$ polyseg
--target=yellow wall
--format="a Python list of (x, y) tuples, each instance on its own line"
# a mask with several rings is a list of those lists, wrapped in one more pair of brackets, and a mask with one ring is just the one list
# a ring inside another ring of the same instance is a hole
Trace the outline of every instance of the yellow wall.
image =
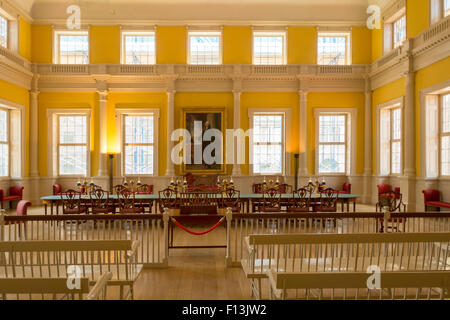
[(31, 59), (33, 63), (52, 63), (53, 40), (52, 35), (52, 27), (45, 25), (32, 25), (31, 30)]
[(24, 157), (26, 162), (25, 163), (25, 170), (24, 175), (25, 177), (29, 176), (29, 92), (25, 89), (0, 79), (0, 98), (6, 100), (10, 101), (14, 103), (19, 104), (25, 107), (25, 153)]
[(421, 154), (420, 153), (421, 149), (420, 144), (420, 129), (421, 131), (420, 122), (420, 111), (421, 107), (420, 102), (420, 91), (427, 88), (445, 81), (449, 81), (450, 69), (450, 57), (445, 59), (438, 62), (418, 71), (415, 78), (415, 91), (416, 131), (416, 173), (419, 177), (422, 173), (420, 169), (421, 164), (420, 163)]
[(352, 64), (371, 64), (372, 44), (372, 31), (365, 27), (352, 27)]
[(317, 60), (317, 32), (316, 27), (288, 27), (288, 33), (287, 54), (288, 64), (315, 64)]
[(91, 136), (90, 142), (91, 154), (91, 175), (93, 176), (97, 175), (98, 167), (99, 143), (99, 133), (98, 129), (99, 117), (98, 102), (98, 97), (97, 93), (71, 93), (67, 92), (61, 93), (56, 93), (44, 92), (39, 94), (39, 100), (38, 104), (39, 110), (39, 165), (39, 174), (42, 176), (52, 175), (47, 171), (47, 158), (48, 146), (52, 144), (47, 139), (48, 135), (47, 126), (48, 121), (47, 116), (47, 111), (49, 108), (58, 109), (76, 109), (85, 108), (91, 110), (91, 124), (90, 128)]
[(377, 143), (376, 136), (376, 107), (381, 104), (396, 99), (400, 97), (405, 96), (405, 92), (406, 84), (405, 78), (403, 77), (395, 81), (377, 89), (373, 91), (372, 100), (372, 169), (374, 174), (378, 173), (377, 172), (376, 163), (377, 163), (376, 144)]
[(156, 59), (158, 64), (185, 64), (186, 62), (186, 27), (158, 27), (156, 31)]
[(406, 7), (407, 31), (407, 37), (410, 38), (414, 37), (424, 30), (429, 27), (429, 0), (407, 0)]
[(360, 152), (364, 149), (364, 119), (365, 97), (363, 93), (348, 93), (344, 92), (340, 93), (336, 92), (313, 92), (308, 94), (307, 103), (307, 120), (308, 124), (307, 139), (307, 168), (309, 173), (313, 174), (315, 171), (315, 126), (314, 109), (319, 108), (355, 108), (357, 111), (356, 128), (356, 132), (352, 133), (352, 137), (356, 139), (356, 174), (362, 174), (364, 170), (364, 152)]
[(102, 63), (109, 64), (120, 64), (120, 49), (121, 51), (120, 43), (121, 45), (120, 36), (120, 26), (91, 26), (89, 34), (90, 38), (89, 48), (90, 62), (92, 64)]
[(22, 18), (20, 18), (19, 21), (19, 54), (26, 59), (30, 61), (31, 59), (31, 25), (26, 21)]
[(372, 47), (371, 56), (371, 62), (373, 62), (382, 57), (383, 53), (383, 29), (374, 29), (371, 31), (372, 35), (372, 42), (371, 49)]
[(252, 31), (251, 27), (238, 27), (225, 26), (223, 29), (223, 64), (252, 64)]

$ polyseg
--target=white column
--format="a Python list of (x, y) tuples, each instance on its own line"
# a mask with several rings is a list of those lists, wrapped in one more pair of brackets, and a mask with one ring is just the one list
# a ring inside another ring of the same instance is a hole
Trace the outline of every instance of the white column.
[(365, 92), (365, 122), (364, 135), (365, 139), (364, 146), (364, 185), (363, 189), (364, 199), (363, 201), (366, 203), (370, 203), (371, 195), (371, 187), (372, 165), (372, 94), (370, 86), (370, 79), (366, 77)]
[(107, 150), (107, 100), (108, 90), (98, 91), (99, 99), (99, 155), (98, 176), (103, 177), (107, 176), (106, 156)]
[(307, 99), (308, 91), (304, 90), (300, 90), (299, 93), (300, 102), (299, 125), (299, 176), (308, 176), (307, 163)]
[(404, 114), (405, 112), (404, 119), (405, 128), (404, 143), (404, 157), (405, 159), (404, 164), (405, 166), (404, 171), (404, 175), (410, 177), (414, 177), (416, 174), (416, 157), (415, 150), (416, 146), (415, 141), (416, 136), (415, 133), (415, 73), (410, 71), (406, 75), (406, 92)]
[(38, 99), (39, 91), (33, 89), (30, 93), (30, 153), (30, 177), (39, 177), (38, 164), (39, 159), (38, 154), (38, 122), (39, 124), (38, 117)]
[(168, 90), (167, 93), (168, 105), (167, 110), (167, 163), (166, 176), (175, 176), (175, 171), (174, 164), (171, 158), (171, 153), (174, 145), (171, 139), (171, 135), (174, 130), (174, 98), (176, 91), (174, 90)]
[[(233, 90), (234, 100), (234, 115), (233, 120), (234, 118), (233, 125), (235, 130), (241, 128), (240, 119), (240, 114), (241, 110), (240, 105), (241, 93), (243, 93), (239, 90)], [(233, 166), (232, 175), (237, 176), (241, 175), (241, 164), (240, 166), (238, 159), (238, 145), (236, 142), (234, 145), (234, 161)], [(225, 131), (223, 134), (225, 135)], [(226, 129), (225, 127), (224, 130)]]

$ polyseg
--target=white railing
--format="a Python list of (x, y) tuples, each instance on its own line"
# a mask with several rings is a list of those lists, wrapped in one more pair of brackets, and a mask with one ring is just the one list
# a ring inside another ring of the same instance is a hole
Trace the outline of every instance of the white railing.
[(29, 70), (31, 65), (28, 61), (19, 55), (15, 53), (4, 47), (0, 46), (0, 56), (2, 56), (13, 62), (21, 67), (25, 68)]

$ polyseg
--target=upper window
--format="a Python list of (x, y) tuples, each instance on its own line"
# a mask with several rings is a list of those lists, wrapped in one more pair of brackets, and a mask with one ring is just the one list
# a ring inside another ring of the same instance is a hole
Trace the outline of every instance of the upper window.
[(254, 32), (253, 47), (253, 64), (260, 65), (277, 65), (286, 64), (286, 32)]
[(346, 173), (348, 165), (349, 139), (348, 130), (348, 119), (349, 115), (345, 114), (330, 114), (324, 113), (319, 115), (319, 128), (318, 151), (318, 173)]
[(441, 97), (441, 105), (440, 116), (441, 120), (440, 139), (441, 169), (441, 176), (450, 176), (450, 94), (446, 94)]
[(402, 111), (401, 107), (396, 106), (392, 107), (386, 107), (380, 110), (380, 174), (384, 175), (397, 174), (401, 174), (402, 170)]
[(351, 64), (350, 53), (350, 33), (318, 33), (318, 64), (323, 65), (344, 65)]
[(393, 40), (394, 48), (396, 48), (400, 46), (406, 39), (406, 17), (404, 14), (402, 17), (397, 20), (393, 23)]
[(190, 31), (188, 35), (188, 60), (190, 64), (199, 65), (216, 65), (222, 63), (222, 59), (221, 32), (194, 32)]
[(285, 118), (284, 114), (259, 114), (255, 113), (253, 117), (253, 173), (258, 174), (283, 174), (284, 171), (283, 162), (284, 164), (285, 142), (284, 132)]
[(4, 177), (9, 175), (9, 126), (8, 111), (0, 108), (0, 176)]
[(122, 63), (127, 64), (155, 64), (156, 60), (155, 57), (155, 36), (154, 32), (122, 32), (122, 44), (123, 48), (122, 57)]
[(87, 121), (88, 117), (85, 115), (59, 115), (58, 123), (59, 129), (58, 143), (59, 175), (87, 175), (88, 149), (88, 126)]
[(55, 63), (60, 64), (89, 64), (89, 41), (88, 32), (81, 31), (79, 32), (56, 32), (55, 43), (56, 54), (55, 55), (56, 60)]
[(5, 47), (5, 48), (8, 47), (8, 20), (1, 16), (0, 17), (0, 46)]
[(438, 23), (441, 19), (450, 15), (450, 0), (430, 0), (430, 24)]
[(154, 164), (155, 146), (154, 131), (155, 133), (154, 115), (124, 115), (124, 139), (123, 144), (124, 148), (123, 152), (124, 156), (124, 171), (125, 175), (149, 175), (154, 174)]

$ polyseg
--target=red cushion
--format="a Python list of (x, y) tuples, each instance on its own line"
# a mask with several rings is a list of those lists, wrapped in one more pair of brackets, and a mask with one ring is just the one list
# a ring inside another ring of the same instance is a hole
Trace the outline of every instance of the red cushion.
[(22, 197), (22, 195), (24, 187), (22, 186), (14, 186), (10, 187), (10, 195), (18, 196)]
[(439, 190), (428, 189), (426, 190), (422, 190), (422, 192), (424, 195), (424, 200), (425, 202), (432, 201), (440, 201), (440, 194)]
[(392, 190), (391, 185), (387, 184), (380, 184), (378, 185), (377, 186), (379, 195), (380, 194), (382, 194), (388, 192)]
[(346, 193), (350, 194), (351, 192), (351, 184), (349, 183), (344, 183), (342, 192), (339, 193)]
[(20, 200), (23, 198), (20, 196), (7, 196), (3, 198), (3, 201), (9, 201)]
[(431, 206), (447, 208), (450, 208), (450, 203), (439, 201), (429, 201), (425, 203), (426, 205)]

